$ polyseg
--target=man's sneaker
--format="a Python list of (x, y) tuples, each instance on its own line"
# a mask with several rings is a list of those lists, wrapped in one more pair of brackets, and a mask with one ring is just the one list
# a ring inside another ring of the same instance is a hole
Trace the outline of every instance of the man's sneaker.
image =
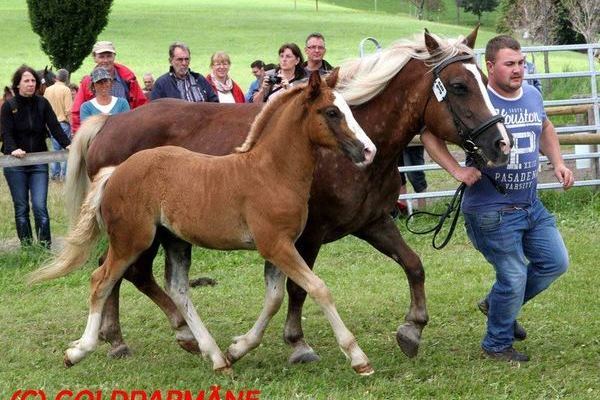
[[(526, 331), (523, 327), (523, 326), (518, 323), (518, 321), (515, 321), (514, 326), (514, 336), (516, 340), (521, 341), (526, 339), (527, 335)], [(478, 307), (481, 312), (485, 315), (487, 316), (488, 315), (489, 305), (487, 298), (485, 298), (479, 302), (478, 303)]]
[(483, 349), (483, 353), (488, 357), (495, 360), (504, 361), (525, 362), (529, 361), (529, 357), (527, 355), (516, 350), (512, 346), (508, 348), (498, 352), (494, 352)]

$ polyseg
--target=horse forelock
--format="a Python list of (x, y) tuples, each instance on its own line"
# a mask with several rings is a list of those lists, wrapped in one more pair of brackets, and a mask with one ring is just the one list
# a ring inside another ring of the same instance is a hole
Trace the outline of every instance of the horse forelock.
[(303, 91), (306, 85), (298, 85), (290, 89), (279, 95), (274, 99), (266, 104), (260, 112), (255, 118), (251, 125), (250, 129), (243, 144), (235, 149), (235, 153), (242, 153), (247, 152), (252, 149), (260, 137), (265, 127), (271, 118), (278, 117), (277, 113), (281, 111), (279, 108), (282, 104), (287, 102), (288, 100), (293, 101), (289, 98), (296, 96)]
[(436, 35), (431, 35), (439, 44), (438, 50), (431, 55), (428, 51), (422, 34), (412, 40), (400, 40), (383, 50), (358, 59), (350, 60), (342, 64), (339, 71), (337, 84), (335, 89), (342, 95), (348, 104), (353, 105), (363, 104), (379, 94), (387, 85), (405, 66), (413, 58), (422, 61), (428, 68), (432, 69), (446, 60), (459, 54), (473, 54), (472, 50), (464, 42), (464, 37), (460, 36), (456, 39), (443, 39)]

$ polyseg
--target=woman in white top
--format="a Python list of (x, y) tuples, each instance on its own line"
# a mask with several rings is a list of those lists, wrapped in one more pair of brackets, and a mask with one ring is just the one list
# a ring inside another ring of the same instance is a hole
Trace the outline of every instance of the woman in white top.
[(229, 55), (223, 51), (219, 51), (212, 54), (210, 66), (211, 72), (205, 77), (218, 95), (219, 103), (245, 103), (245, 97), (243, 92), (239, 86), (229, 77), (229, 72), (231, 64)]
[(112, 78), (109, 72), (105, 69), (101, 67), (97, 67), (92, 71), (91, 78), (92, 85), (91, 89), (95, 96), (94, 98), (83, 103), (80, 110), (81, 120), (82, 122), (90, 116), (100, 114), (107, 114), (111, 115), (129, 111), (130, 107), (126, 99), (118, 97), (112, 96)]

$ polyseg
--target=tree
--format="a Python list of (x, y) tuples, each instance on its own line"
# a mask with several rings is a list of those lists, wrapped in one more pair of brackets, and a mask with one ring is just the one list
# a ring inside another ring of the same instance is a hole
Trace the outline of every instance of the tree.
[(53, 66), (57, 68), (64, 68), (72, 72), (76, 71), (81, 65), (83, 61), (90, 53), (99, 33), (104, 29), (108, 21), (112, 0), (27, 0), (30, 21), (33, 31), (39, 35), (41, 48), (48, 56)]
[(418, 20), (422, 20), (423, 18), (423, 12), (425, 4), (425, 0), (410, 0), (411, 3), (415, 6), (417, 10), (417, 14)]
[(583, 35), (587, 43), (594, 43), (599, 39), (600, 29), (600, 1), (596, 0), (563, 0), (563, 4), (568, 11), (573, 29)]
[(481, 16), (483, 12), (487, 12), (495, 10), (498, 5), (499, 0), (462, 0), (462, 8), (466, 11), (464, 12), (469, 12), (477, 16), (479, 21), (481, 20)]

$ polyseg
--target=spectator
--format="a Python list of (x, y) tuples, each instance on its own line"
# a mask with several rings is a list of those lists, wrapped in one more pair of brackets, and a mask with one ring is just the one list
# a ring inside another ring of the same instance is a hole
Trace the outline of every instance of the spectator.
[[(406, 181), (406, 177), (407, 175), (415, 193), (421, 193), (427, 190), (427, 183), (424, 171), (413, 171), (411, 172), (401, 173), (401, 183), (400, 194), (407, 194)], [(424, 165), (424, 148), (421, 144), (414, 146), (409, 146), (404, 149), (403, 154), (400, 158), (398, 164), (399, 167), (406, 166), (415, 166)], [(407, 214), (408, 208), (405, 200), (399, 200), (397, 204), (398, 212), (401, 214)], [(426, 206), (426, 199), (420, 197), (417, 201), (417, 208), (422, 211)]]
[[(68, 86), (69, 72), (65, 69), (59, 69), (56, 74), (56, 80), (54, 85), (48, 87), (44, 92), (44, 96), (49, 102), (57, 118), (64, 133), (67, 137), (71, 138), (70, 120), (73, 101), (71, 91)], [(56, 162), (51, 164), (50, 169), (50, 176), (52, 180), (63, 181), (66, 174), (66, 162)], [(52, 136), (51, 141), (54, 152), (63, 148), (61, 144)]]
[(81, 121), (83, 122), (92, 115), (103, 114), (113, 115), (130, 110), (129, 105), (124, 98), (114, 96), (112, 91), (113, 81), (111, 74), (107, 70), (102, 67), (96, 67), (91, 74), (91, 80), (92, 84), (91, 89), (95, 96), (94, 98), (82, 104), (81, 109)]
[(305, 53), (307, 57), (307, 61), (301, 64), (305, 71), (308, 76), (313, 70), (318, 70), (320, 75), (328, 74), (333, 68), (327, 61), (323, 59), (326, 53), (325, 40), (321, 33), (316, 32), (309, 35), (308, 36), (305, 43)]
[[(426, 131), (420, 135), (429, 155), (458, 180), (467, 184), (462, 206), (467, 233), (471, 241), (494, 268), (496, 280), (489, 294), (477, 305), (487, 317), (487, 332), (481, 344), (484, 354), (492, 359), (510, 361), (529, 361), (528, 355), (514, 349), (513, 341), (526, 339), (526, 332), (516, 319), (522, 306), (550, 286), (568, 268), (568, 253), (553, 217), (537, 197), (537, 177), (540, 150), (546, 155), (554, 166), (554, 174), (566, 190), (574, 184), (573, 174), (565, 165), (561, 155), (557, 134), (551, 122), (547, 119), (540, 93), (530, 85), (523, 85), (525, 60), (518, 41), (508, 36), (497, 36), (487, 43), (485, 55), (488, 78), (488, 91), (493, 107), (506, 117), (506, 126), (515, 141), (510, 163), (502, 167), (477, 169), (473, 167), (461, 167), (451, 155), (443, 141)], [(494, 182), (504, 187), (504, 195), (495, 189)], [(483, 172), (488, 176), (481, 180)]]
[(184, 42), (174, 42), (169, 47), (169, 61), (170, 65), (169, 72), (159, 77), (156, 81), (152, 91), (151, 99), (153, 100), (166, 97), (182, 99), (192, 102), (219, 102), (218, 97), (207, 80), (201, 74), (194, 72), (189, 69), (191, 58), (191, 53), (189, 48)]
[(70, 83), (68, 86), (71, 92), (72, 99), (74, 100), (76, 95), (79, 88), (79, 86), (73, 83)]
[(207, 77), (207, 80), (213, 89), (217, 94), (220, 103), (244, 103), (245, 101), (244, 95), (241, 89), (229, 76), (229, 72), (231, 64), (230, 58), (228, 54), (222, 51), (214, 53), (211, 57), (211, 64), (210, 62), (211, 71)]
[(261, 83), (264, 76), (265, 70), (265, 66), (263, 60), (256, 60), (250, 65), (252, 73), (256, 79), (252, 82), (245, 96), (246, 102), (250, 103), (254, 101), (254, 96), (258, 91)]
[(154, 85), (154, 78), (152, 74), (153, 73), (148, 72), (143, 75), (143, 81), (144, 85), (143, 92), (145, 96), (149, 101), (151, 97), (151, 93)]
[[(11, 155), (17, 158), (23, 158), (27, 153), (47, 151), (46, 140), (48, 131), (56, 138), (63, 148), (69, 148), (70, 140), (64, 133), (48, 100), (36, 93), (40, 85), (40, 79), (35, 71), (31, 67), (24, 65), (17, 69), (12, 78), (12, 88), (16, 96), (5, 102), (0, 110), (1, 132), (3, 140), (2, 153), (6, 155)], [(14, 209), (17, 234), (22, 245), (28, 245), (33, 242), (33, 238), (29, 216), (29, 200), (30, 195), (38, 241), (45, 247), (50, 248), (51, 244), (50, 220), (47, 208), (48, 178), (48, 164), (39, 164), (28, 166), (6, 167), (3, 171), (11, 193)]]
[(280, 47), (278, 52), (279, 56), (279, 64), (278, 68), (265, 74), (260, 88), (254, 98), (254, 102), (262, 102), (266, 101), (274, 94), (287, 89), (293, 85), (306, 77), (306, 71), (302, 68), (303, 58), (300, 49), (295, 43), (285, 43)]
[[(523, 53), (524, 58), (525, 56), (525, 74), (527, 75), (532, 74), (536, 74), (536, 68), (534, 63), (527, 61), (527, 54)], [(541, 93), (543, 93), (542, 89), (542, 85), (539, 79), (535, 78), (531, 78), (533, 79), (527, 79), (527, 83), (533, 86)]]
[[(112, 86), (112, 95), (125, 99), (128, 103), (131, 109), (138, 107), (148, 102), (134, 74), (129, 68), (121, 64), (115, 63), (116, 52), (113, 43), (108, 41), (98, 41), (93, 48), (92, 55), (97, 67), (102, 67), (110, 73), (114, 84)], [(95, 96), (91, 90), (91, 79), (90, 75), (86, 75), (81, 82), (73, 104), (71, 121), (73, 135), (78, 130), (80, 123), (80, 109), (82, 104)]]

